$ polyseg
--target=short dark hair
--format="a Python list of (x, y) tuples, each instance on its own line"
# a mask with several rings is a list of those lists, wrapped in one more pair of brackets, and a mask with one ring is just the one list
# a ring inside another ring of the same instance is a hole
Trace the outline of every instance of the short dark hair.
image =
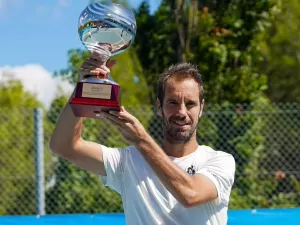
[(204, 93), (203, 82), (202, 77), (197, 68), (195, 65), (188, 63), (180, 63), (178, 64), (172, 65), (162, 73), (159, 77), (157, 85), (157, 97), (161, 104), (163, 104), (164, 97), (165, 93), (165, 87), (166, 83), (170, 77), (175, 77), (178, 79), (182, 80), (187, 78), (191, 78), (195, 80), (198, 84), (199, 88), (199, 95), (200, 105), (204, 97)]

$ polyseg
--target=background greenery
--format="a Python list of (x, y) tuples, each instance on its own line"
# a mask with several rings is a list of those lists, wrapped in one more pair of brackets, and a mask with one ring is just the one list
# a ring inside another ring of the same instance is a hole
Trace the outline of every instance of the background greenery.
[[(300, 156), (299, 132), (300, 118), (299, 113), (300, 91), (298, 87), (300, 82), (300, 2), (296, 0), (219, 0), (213, 1), (177, 0), (173, 1), (165, 0), (154, 14), (150, 14), (149, 6), (146, 0), (135, 11), (138, 30), (134, 43), (129, 50), (116, 57), (117, 64), (112, 70), (113, 79), (119, 83), (123, 90), (122, 104), (138, 117), (157, 141), (161, 140), (161, 126), (154, 109), (157, 75), (172, 64), (185, 61), (197, 64), (204, 78), (206, 107), (205, 114), (198, 129), (198, 141), (233, 154), (237, 162), (236, 182), (231, 195), (230, 208), (293, 207), (300, 205), (299, 160), (293, 156)], [(9, 155), (0, 151), (1, 177), (5, 182), (0, 181), (1, 199), (7, 199), (5, 204), (0, 204), (0, 214), (35, 214), (34, 191), (33, 137), (28, 135), (26, 139), (20, 139), (21, 135), (33, 134), (32, 107), (43, 107), (33, 95), (24, 91), (19, 81), (12, 80), (6, 83), (0, 83), (0, 102), (3, 107), (0, 111), (0, 131), (1, 148), (11, 150)], [(97, 177), (77, 168), (65, 161), (57, 158), (47, 151), (46, 156), (46, 182), (56, 181), (46, 188), (47, 213), (122, 212), (121, 199), (116, 193), (102, 186)], [(111, 146), (126, 146), (125, 142), (109, 124), (87, 119), (85, 123), (84, 138)], [(78, 80), (78, 71), (84, 59), (89, 56), (88, 52), (77, 49), (70, 49), (68, 67), (56, 72), (54, 76), (62, 76), (74, 85)], [(52, 103), (50, 109), (44, 109), (45, 148), (48, 149), (47, 143), (61, 109), (68, 100), (68, 96), (58, 96)], [(283, 178), (272, 171), (297, 171)], [(9, 174), (19, 174), (15, 179), (4, 179)], [(282, 126), (279, 133), (274, 132), (274, 126)], [(278, 158), (283, 161), (282, 165), (274, 164)], [(266, 112), (259, 115), (254, 112)], [(18, 207), (25, 203), (27, 207)], [(12, 159), (18, 164), (11, 163)]]

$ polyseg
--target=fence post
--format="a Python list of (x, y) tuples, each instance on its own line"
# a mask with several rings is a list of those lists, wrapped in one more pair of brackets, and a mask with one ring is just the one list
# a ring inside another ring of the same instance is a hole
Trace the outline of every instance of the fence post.
[(39, 215), (45, 215), (45, 204), (44, 175), (44, 147), (43, 116), (43, 112), (41, 108), (35, 108), (34, 111), (34, 127), (35, 159), (35, 195), (36, 209), (36, 213)]

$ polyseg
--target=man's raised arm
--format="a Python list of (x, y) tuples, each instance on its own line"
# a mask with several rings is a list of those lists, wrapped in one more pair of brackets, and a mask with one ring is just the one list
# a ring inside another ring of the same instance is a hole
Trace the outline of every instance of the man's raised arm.
[[(65, 107), (62, 111), (51, 138), (50, 143), (50, 149), (55, 153), (61, 157), (73, 163), (81, 168), (99, 175), (105, 176), (106, 174), (104, 166), (101, 145), (96, 143), (87, 141), (82, 139), (83, 118), (79, 118), (74, 115), (72, 110), (68, 102)], [(107, 67), (102, 63), (96, 59), (95, 55), (93, 53), (92, 57), (88, 58), (83, 64), (80, 71), (80, 79), (83, 79), (86, 75), (91, 75), (99, 78), (107, 75), (110, 71), (108, 67), (112, 67), (115, 63), (115, 61), (109, 61)]]
[(62, 111), (53, 133), (50, 142), (50, 148), (54, 153), (80, 167), (81, 168), (99, 175), (106, 175), (103, 162), (102, 154), (101, 145), (93, 142), (86, 141), (82, 139), (83, 118), (75, 117), (68, 102), (65, 107)]

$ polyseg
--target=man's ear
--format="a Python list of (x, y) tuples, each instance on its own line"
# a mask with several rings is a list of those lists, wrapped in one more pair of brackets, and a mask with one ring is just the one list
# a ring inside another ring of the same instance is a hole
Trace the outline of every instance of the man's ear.
[(199, 119), (202, 115), (205, 102), (203, 98), (202, 101), (200, 105), (200, 108)]
[(157, 111), (157, 115), (161, 117), (162, 115), (162, 111), (161, 104), (158, 98), (156, 101)]

